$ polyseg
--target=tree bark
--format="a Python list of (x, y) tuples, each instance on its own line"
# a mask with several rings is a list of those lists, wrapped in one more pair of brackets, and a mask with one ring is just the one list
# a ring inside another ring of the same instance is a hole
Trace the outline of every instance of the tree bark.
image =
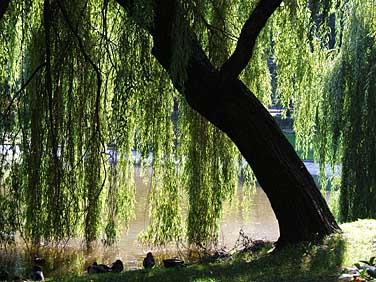
[[(265, 192), (270, 202), (279, 224), (280, 235), (277, 245), (282, 246), (288, 244), (319, 239), (340, 229), (315, 183), (305, 166), (272, 117), (250, 90), (239, 79), (225, 77), (211, 65), (202, 51), (196, 48), (192, 54), (187, 71), (188, 79), (184, 85), (184, 96), (191, 107), (206, 118), (230, 137), (252, 168), (262, 188)], [(155, 45), (154, 54), (161, 64), (168, 70), (168, 58), (164, 58), (163, 54), (159, 53), (160, 49)]]
[[(241, 52), (252, 52), (254, 36), (256, 36), (281, 1), (273, 0), (264, 0), (259, 3), (261, 11), (246, 23), (263, 21), (258, 30), (251, 32), (253, 37), (242, 42), (247, 48), (236, 48), (238, 53), (231, 57), (231, 61), (224, 65), (224, 72), (215, 69), (192, 35), (191, 42), (191, 52), (187, 68), (187, 79), (182, 87), (178, 83), (174, 83), (176, 88), (183, 94), (191, 107), (228, 135), (236, 145), (253, 170), (262, 188), (268, 197), (279, 224), (280, 236), (277, 245), (282, 246), (292, 243), (314, 240), (340, 230), (325, 201), (311, 176), (291, 145), (285, 137), (273, 118), (249, 89), (236, 77), (239, 72), (239, 64), (244, 65)], [(143, 27), (149, 30), (154, 40), (153, 54), (165, 69), (169, 71), (173, 49), (172, 27), (174, 22), (175, 10), (178, 4), (175, 0), (155, 0), (155, 19), (153, 28)], [(133, 1), (117, 0), (132, 16)], [(274, 4), (274, 10), (269, 9), (270, 5), (262, 5), (266, 3)], [(252, 57), (245, 54), (246, 59)], [(231, 76), (231, 69), (235, 70)]]
[(189, 79), (185, 85), (186, 90), (184, 94), (190, 106), (205, 117), (229, 136), (236, 145), (253, 170), (262, 188), (268, 197), (279, 224), (280, 234), (278, 245), (282, 245), (304, 241), (311, 241), (332, 233), (339, 229), (319, 190), (316, 186), (312, 177), (270, 114), (239, 79), (223, 79), (221, 74), (199, 61), (190, 64), (188, 72)]

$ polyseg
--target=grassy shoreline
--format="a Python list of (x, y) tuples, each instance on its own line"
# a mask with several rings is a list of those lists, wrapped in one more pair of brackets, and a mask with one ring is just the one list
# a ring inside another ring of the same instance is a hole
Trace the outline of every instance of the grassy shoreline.
[(195, 264), (181, 269), (172, 269), (156, 268), (150, 271), (141, 270), (129, 271), (118, 274), (106, 274), (56, 277), (46, 280), (51, 281), (78, 281), (87, 282), (128, 281), (139, 282), (144, 281), (187, 282), (238, 282), (253, 281), (258, 282), (285, 281), (293, 282), (323, 281), (327, 282), (338, 281), (338, 277), (343, 267), (350, 266), (361, 260), (366, 260), (376, 253), (376, 220), (361, 220), (340, 225), (344, 233), (334, 235), (327, 238), (318, 246), (310, 243), (289, 247), (273, 255), (265, 254), (256, 256), (248, 254), (239, 254), (229, 261), (210, 264)]

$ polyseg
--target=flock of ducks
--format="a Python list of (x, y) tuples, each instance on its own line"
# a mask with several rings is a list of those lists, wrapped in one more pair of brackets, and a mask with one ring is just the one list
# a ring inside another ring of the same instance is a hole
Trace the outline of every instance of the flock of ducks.
[(101, 273), (111, 272), (115, 273), (122, 272), (124, 268), (123, 263), (122, 261), (118, 259), (110, 265), (109, 266), (105, 264), (97, 264), (97, 262), (95, 262), (87, 268), (87, 272), (88, 274)]
[[(109, 272), (116, 273), (122, 272), (124, 270), (124, 266), (122, 261), (118, 259), (110, 265), (102, 264), (98, 264), (96, 261), (87, 268), (87, 274), (105, 273)], [(37, 255), (33, 255), (33, 263), (34, 265), (29, 276), (30, 279), (34, 281), (44, 281), (44, 275), (42, 269), (46, 262), (45, 259), (41, 258)], [(170, 259), (164, 259), (163, 262), (164, 267), (168, 268), (175, 267), (184, 266), (184, 261), (177, 258), (172, 258)], [(152, 252), (148, 252), (146, 256), (143, 260), (143, 267), (148, 270), (152, 269), (155, 265), (155, 259)], [(8, 272), (0, 268), (0, 281), (7, 281), (11, 279)], [(11, 281), (26, 281), (19, 277), (14, 277)]]

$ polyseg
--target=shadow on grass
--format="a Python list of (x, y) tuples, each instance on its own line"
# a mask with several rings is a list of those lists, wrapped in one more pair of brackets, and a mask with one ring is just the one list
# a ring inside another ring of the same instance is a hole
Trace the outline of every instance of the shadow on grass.
[(306, 244), (288, 247), (277, 253), (264, 255), (257, 257), (252, 257), (248, 254), (238, 254), (236, 258), (228, 262), (212, 264), (195, 264), (184, 268), (176, 269), (167, 269), (159, 268), (148, 271), (142, 270), (125, 272), (121, 274), (110, 274), (75, 277), (69, 277), (57, 278), (51, 281), (86, 281), (90, 280), (94, 282), (117, 281), (154, 281), (177, 282), (183, 281), (202, 282), (214, 282), (221, 281), (225, 282), (238, 281), (258, 281), (262, 282), (281, 281), (301, 281), (305, 282), (312, 281), (338, 281), (338, 272), (343, 260), (345, 247), (343, 239), (339, 234), (326, 239), (320, 245)]

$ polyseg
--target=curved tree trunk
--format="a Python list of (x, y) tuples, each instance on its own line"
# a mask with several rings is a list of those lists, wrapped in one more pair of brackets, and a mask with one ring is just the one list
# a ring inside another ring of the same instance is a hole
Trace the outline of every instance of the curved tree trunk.
[(206, 66), (199, 64), (192, 64), (189, 73), (189, 81), (185, 84), (186, 90), (185, 95), (190, 106), (227, 134), (237, 146), (244, 157), (252, 168), (261, 186), (268, 197), (279, 224), (280, 232), (279, 245), (315, 239), (331, 233), (338, 229), (337, 225), (312, 177), (270, 114), (242, 82), (236, 79), (223, 80), (218, 72), (212, 71)]
[[(175, 87), (183, 94), (191, 107), (228, 135), (236, 145), (253, 170), (262, 188), (268, 197), (279, 224), (280, 237), (276, 245), (281, 246), (292, 243), (314, 240), (340, 230), (325, 201), (311, 176), (305, 166), (272, 117), (255, 96), (241, 81), (236, 78), (245, 65), (244, 61), (250, 59), (255, 39), (269, 17), (280, 4), (281, 0), (262, 0), (244, 26), (235, 52), (223, 66), (221, 70), (216, 70), (194, 38), (194, 33), (191, 34), (191, 52), (187, 67), (187, 78), (183, 87), (178, 83), (174, 83)], [(155, 16), (153, 28), (143, 27), (150, 32), (154, 40), (153, 54), (164, 68), (169, 71), (173, 50), (172, 27), (174, 23), (175, 10), (178, 5), (175, 0), (155, 0)], [(117, 0), (131, 15), (133, 1), (128, 0)], [(247, 34), (252, 37), (247, 39)]]
[[(224, 78), (220, 72), (215, 70), (198, 49), (189, 61), (188, 78), (184, 86), (184, 94), (190, 106), (227, 134), (236, 145), (253, 170), (262, 188), (268, 197), (279, 224), (280, 234), (278, 245), (282, 246), (286, 244), (317, 239), (340, 230), (327, 205), (312, 177), (290, 143), (288, 141), (273, 118), (254, 95), (240, 80), (233, 78)], [(154, 54), (161, 64), (166, 67), (163, 57), (155, 47)]]

